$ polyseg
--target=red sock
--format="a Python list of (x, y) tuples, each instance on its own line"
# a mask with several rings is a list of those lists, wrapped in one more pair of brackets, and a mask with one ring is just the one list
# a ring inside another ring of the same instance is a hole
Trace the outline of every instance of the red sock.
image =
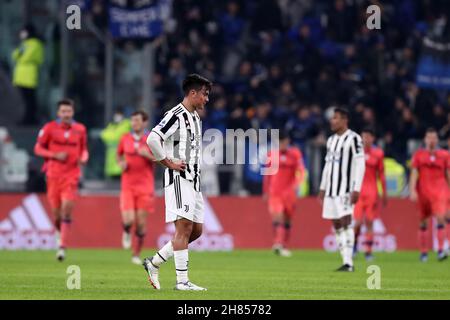
[(283, 247), (286, 247), (290, 237), (290, 233), (291, 225), (287, 223), (285, 224), (284, 225), (284, 232)]
[(133, 243), (132, 242), (133, 256), (139, 257), (142, 250), (143, 245), (145, 237), (145, 234), (141, 234), (136, 232), (134, 236)]
[(442, 251), (444, 247), (444, 243), (446, 235), (445, 234), (445, 226), (443, 225), (438, 225), (437, 227), (437, 231), (438, 247), (438, 251)]
[(422, 254), (423, 253), (427, 253), (428, 251), (428, 247), (427, 243), (428, 243), (427, 239), (427, 235), (428, 235), (427, 229), (419, 229), (418, 237), (419, 239), (419, 248)]
[(365, 249), (366, 253), (372, 253), (373, 240), (374, 236), (373, 237), (373, 232), (366, 232), (365, 237)]
[(274, 244), (277, 245), (283, 245), (283, 244), (285, 237), (285, 229), (283, 225), (282, 224), (278, 224), (276, 227), (275, 232)]
[(71, 225), (71, 221), (70, 219), (66, 219), (61, 222), (61, 228), (60, 226), (61, 232), (61, 238), (60, 247), (64, 248), (68, 246), (67, 245), (70, 229)]

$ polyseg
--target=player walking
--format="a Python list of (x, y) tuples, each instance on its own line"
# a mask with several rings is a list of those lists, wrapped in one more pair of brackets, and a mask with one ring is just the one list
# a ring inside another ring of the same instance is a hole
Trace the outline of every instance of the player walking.
[(363, 222), (366, 226), (365, 241), (365, 257), (367, 261), (373, 260), (372, 250), (373, 240), (373, 220), (377, 217), (378, 209), (378, 193), (377, 178), (380, 179), (382, 187), (382, 198), (383, 206), (386, 206), (387, 202), (386, 182), (384, 168), (384, 154), (382, 150), (374, 145), (375, 139), (375, 133), (371, 128), (367, 128), (362, 131), (362, 139), (364, 147), (365, 161), (365, 173), (360, 196), (358, 201), (355, 206), (354, 214), (355, 222), (355, 239), (354, 252), (356, 254), (358, 239)]
[(330, 122), (331, 130), (335, 133), (327, 140), (327, 149), (320, 187), (319, 198), (323, 203), (323, 211), (322, 215), (324, 219), (332, 220), (335, 232), (337, 242), (343, 261), (343, 265), (335, 271), (354, 272), (352, 254), (354, 243), (354, 231), (351, 225), (354, 206), (358, 201), (365, 169), (364, 151), (361, 137), (356, 133), (348, 128), (349, 115), (347, 110), (343, 108), (335, 108), (333, 117)]
[(291, 252), (286, 247), (289, 237), (291, 226), (291, 219), (295, 211), (296, 193), (297, 188), (303, 180), (304, 172), (303, 158), (300, 150), (296, 147), (290, 146), (290, 137), (285, 133), (281, 131), (279, 136), (280, 142), (279, 150), (271, 150), (268, 154), (268, 166), (273, 166), (275, 161), (279, 163), (277, 165), (278, 169), (277, 174), (264, 176), (263, 185), (264, 197), (267, 197), (269, 211), (272, 217), (272, 223), (274, 231), (274, 238), (273, 249), (276, 254), (285, 257), (291, 257)]
[(201, 120), (196, 110), (203, 110), (205, 105), (209, 100), (209, 95), (212, 85), (210, 81), (196, 74), (191, 74), (184, 79), (182, 87), (184, 94), (184, 98), (182, 102), (167, 112), (162, 120), (151, 132), (147, 141), (157, 161), (166, 167), (164, 175), (165, 204), (166, 212), (166, 223), (174, 222), (176, 230), (173, 239), (160, 249), (154, 256), (145, 259), (143, 264), (148, 274), (150, 282), (155, 289), (160, 289), (160, 284), (158, 278), (159, 267), (174, 255), (177, 280), (175, 290), (193, 290), (198, 291), (207, 289), (198, 286), (189, 281), (188, 274), (188, 244), (200, 237), (204, 220), (203, 199), (200, 189), (200, 171), (202, 147), (201, 126)]
[(58, 101), (57, 120), (49, 122), (40, 130), (34, 150), (35, 154), (46, 159), (42, 170), (46, 173), (47, 191), (47, 195), (55, 220), (55, 227), (57, 231), (57, 240), (59, 248), (56, 256), (59, 261), (63, 261), (65, 257), (65, 252), (72, 219), (72, 212), (77, 193), (78, 184), (81, 173), (80, 166), (87, 163), (89, 156), (87, 148), (87, 135), (85, 126), (73, 120), (74, 114), (74, 102), (68, 99)]
[[(143, 111), (136, 111), (131, 116), (131, 123), (132, 131), (124, 135), (121, 139), (118, 146), (118, 162), (122, 169), (121, 188), (121, 194), (120, 198), (122, 215), (123, 229), (122, 244), (125, 249), (129, 249), (133, 241), (133, 248), (132, 263), (138, 264), (142, 264), (140, 256), (146, 232), (146, 222), (148, 213), (154, 213), (154, 166), (153, 161), (156, 160), (151, 153), (146, 141), (149, 133), (146, 129), (148, 122), (148, 115)], [(134, 242), (131, 238), (131, 228), (136, 222)]]
[(445, 232), (445, 227), (446, 223), (445, 218), (447, 205), (448, 189), (450, 185), (450, 159), (449, 152), (443, 149), (438, 149), (438, 145), (439, 141), (437, 131), (433, 128), (429, 128), (426, 132), (424, 140), (425, 144), (425, 148), (419, 150), (414, 153), (412, 161), (412, 168), (410, 176), (410, 197), (412, 201), (417, 201), (420, 212), (419, 241), (419, 245), (421, 253), (420, 258), (421, 262), (426, 262), (428, 259), (427, 233), (428, 225), (427, 221), (430, 216), (435, 216), (437, 223), (438, 255), (438, 260), (442, 261), (447, 258), (447, 254), (444, 250)]

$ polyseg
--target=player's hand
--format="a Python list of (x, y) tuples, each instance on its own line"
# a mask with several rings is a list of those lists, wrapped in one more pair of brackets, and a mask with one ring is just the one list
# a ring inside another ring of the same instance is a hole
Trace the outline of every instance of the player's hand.
[(57, 152), (59, 153), (55, 153), (53, 157), (56, 160), (60, 161), (64, 161), (66, 160), (68, 155), (67, 152)]
[(356, 204), (359, 198), (360, 193), (355, 191), (351, 193), (351, 203), (352, 205)]
[(320, 190), (318, 194), (318, 199), (321, 204), (323, 204), (324, 199), (325, 195), (325, 191), (324, 190)]
[(186, 163), (184, 161), (180, 160), (169, 160), (168, 165), (169, 165), (169, 169), (172, 169), (178, 171), (184, 171), (186, 168)]
[(125, 160), (120, 160), (122, 161), (118, 161), (118, 164), (122, 170), (122, 171), (126, 171), (127, 167), (127, 164)]
[(265, 192), (263, 195), (263, 201), (266, 202), (268, 201), (268, 196)]
[(410, 192), (410, 200), (414, 202), (416, 202), (418, 198), (417, 192), (418, 191), (414, 190)]
[(141, 156), (146, 157), (151, 157), (151, 153), (145, 148), (142, 148), (138, 149), (137, 153)]

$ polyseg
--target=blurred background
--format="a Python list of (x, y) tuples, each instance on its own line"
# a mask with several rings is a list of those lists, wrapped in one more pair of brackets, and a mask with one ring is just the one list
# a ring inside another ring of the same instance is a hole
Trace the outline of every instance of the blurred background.
[[(444, 149), (450, 139), (450, 50), (449, 3), (443, 0), (396, 0), (390, 1), (338, 0), (236, 0), (228, 1), (200, 0), (94, 0), (62, 1), (0, 0), (0, 192), (45, 192), (45, 179), (40, 171), (41, 161), (31, 153), (38, 131), (45, 122), (55, 118), (56, 102), (65, 95), (76, 101), (76, 120), (88, 126), (91, 159), (83, 174), (82, 189), (85, 193), (118, 193), (120, 172), (115, 163), (115, 149), (121, 135), (129, 130), (128, 116), (136, 109), (145, 109), (151, 114), (151, 126), (181, 99), (180, 81), (189, 73), (196, 72), (212, 80), (215, 85), (203, 118), (203, 129), (216, 128), (224, 132), (228, 128), (287, 129), (294, 143), (302, 150), (309, 177), (299, 190), (301, 196), (316, 193), (319, 185), (326, 139), (329, 133), (328, 118), (333, 107), (344, 106), (351, 111), (351, 128), (357, 131), (368, 125), (376, 129), (377, 143), (384, 149), (389, 196), (404, 196), (410, 156), (420, 145), (425, 129), (431, 125), (438, 130)], [(260, 193), (262, 180), (258, 165), (215, 165), (204, 168), (203, 190), (208, 195), (247, 195)], [(381, 30), (369, 30), (366, 25), (368, 5), (377, 4), (381, 10)], [(67, 7), (74, 4), (81, 8), (81, 29), (69, 30)], [(156, 191), (162, 193), (161, 172), (158, 167)]]

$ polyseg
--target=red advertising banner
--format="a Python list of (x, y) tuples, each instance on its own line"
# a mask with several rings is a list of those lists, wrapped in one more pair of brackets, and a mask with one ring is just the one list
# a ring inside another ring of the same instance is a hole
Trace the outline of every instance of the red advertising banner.
[[(266, 204), (261, 197), (235, 197), (223, 196), (208, 199), (205, 204), (205, 220), (203, 236), (191, 245), (193, 249), (204, 250), (231, 250), (235, 248), (270, 248), (272, 244), (272, 230), (271, 221)], [(0, 249), (55, 249), (53, 222), (45, 195), (0, 194)], [(69, 243), (72, 247), (120, 248), (122, 231), (118, 196), (97, 196), (82, 196), (77, 201), (73, 216), (73, 225)], [(416, 249), (417, 245), (416, 239), (418, 222), (418, 214), (415, 204), (403, 199), (391, 199), (387, 208), (382, 210), (380, 219), (375, 222), (375, 251), (394, 251), (398, 249)], [(296, 213), (293, 218), (290, 247), (297, 248), (336, 250), (331, 223), (321, 218), (321, 206), (315, 198), (298, 199)], [(148, 231), (145, 243), (146, 247), (159, 247), (171, 238), (174, 231), (173, 226), (164, 224), (164, 198), (156, 198), (156, 212), (148, 217)]]

